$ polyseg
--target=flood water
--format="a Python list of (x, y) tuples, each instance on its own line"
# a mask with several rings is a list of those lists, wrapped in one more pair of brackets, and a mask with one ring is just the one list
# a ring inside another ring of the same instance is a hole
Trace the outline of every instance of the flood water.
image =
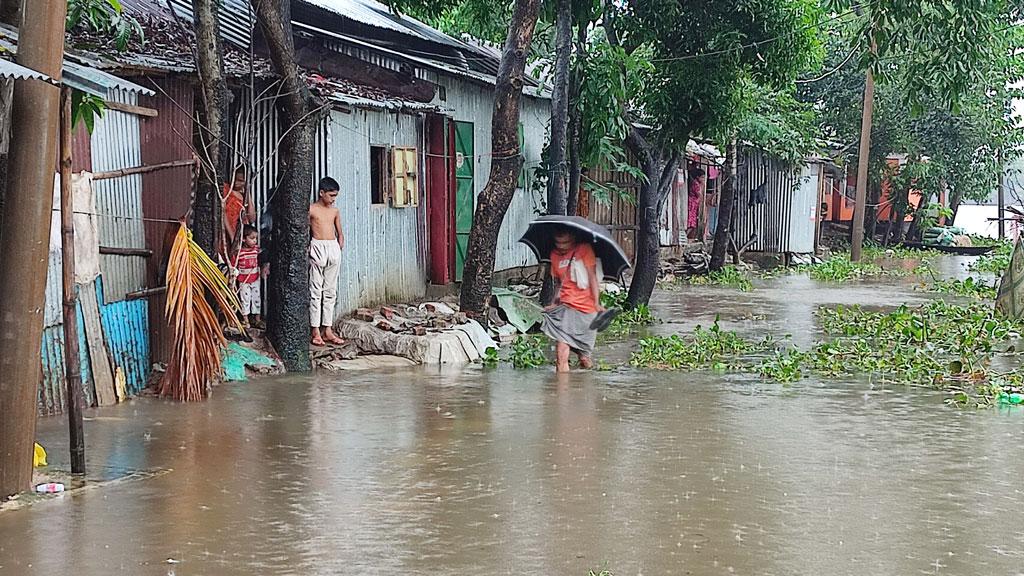
[[(432, 575), (585, 575), (589, 569), (609, 569), (615, 574), (898, 575), (925, 574), (1024, 575), (1024, 410), (960, 410), (944, 406), (942, 394), (925, 390), (877, 386), (867, 381), (823, 382), (811, 379), (786, 387), (745, 375), (646, 372), (629, 369), (557, 376), (545, 369), (522, 371), (470, 367), (274, 378), (217, 388), (209, 402), (183, 406), (146, 398), (88, 414), (89, 465), (94, 475), (115, 478), (132, 471), (164, 471), (150, 478), (116, 483), (0, 514), (0, 574), (7, 575)], [(927, 298), (908, 285), (879, 282), (830, 287), (796, 276), (771, 281), (748, 294), (706, 287), (658, 294), (654, 311), (671, 321), (654, 329), (668, 333), (715, 320), (750, 335), (791, 333), (797, 342), (814, 338), (813, 310), (820, 303), (890, 304)], [(38, 428), (56, 466), (64, 465), (65, 422), (46, 418)], [(605, 344), (605, 357), (624, 359), (629, 343)]]

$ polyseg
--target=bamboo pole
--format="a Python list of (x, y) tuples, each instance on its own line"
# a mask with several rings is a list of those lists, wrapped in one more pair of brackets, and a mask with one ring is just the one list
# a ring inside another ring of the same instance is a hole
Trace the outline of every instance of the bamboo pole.
[(109, 171), (97, 172), (93, 174), (93, 181), (116, 178), (152, 172), (164, 169), (187, 166), (194, 166), (194, 160), (176, 160), (152, 165), (126, 168)]
[[(8, 188), (2, 208), (3, 241), (0, 245), (0, 258), (4, 273), (0, 275), (0, 498), (28, 489), (32, 478), (38, 387), (40, 379), (44, 300), (57, 159), (60, 88), (44, 80), (17, 80), (13, 99), (11, 131), (18, 141), (9, 154)], [(63, 55), (66, 0), (33, 0), (23, 3), (24, 12), (20, 30), (17, 63), (45, 74), (56, 81), (61, 80)]]
[(67, 403), (72, 474), (85, 474), (85, 450), (82, 414), (83, 405), (77, 320), (77, 288), (74, 278), (75, 259), (73, 190), (71, 185), (72, 173), (72, 134), (71, 89), (64, 86), (61, 96), (60, 148), (62, 259), (63, 316)]

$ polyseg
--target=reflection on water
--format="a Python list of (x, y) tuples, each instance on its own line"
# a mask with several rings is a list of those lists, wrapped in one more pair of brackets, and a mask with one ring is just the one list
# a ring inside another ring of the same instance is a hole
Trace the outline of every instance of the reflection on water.
[[(292, 376), (221, 387), (207, 403), (181, 406), (145, 398), (101, 412), (105, 419), (88, 422), (91, 468), (115, 475), (121, 470), (173, 469), (156, 478), (106, 487), (0, 515), (0, 575), (148, 575), (523, 574), (568, 575), (606, 566), (617, 574), (770, 574), (787, 575), (1022, 574), (1024, 565), (1024, 453), (1018, 448), (1024, 411), (957, 411), (943, 406), (940, 395), (926, 391), (875, 387), (869, 382), (826, 383), (809, 380), (788, 388), (740, 375), (644, 373), (627, 369), (559, 377), (546, 370), (471, 369), (436, 371), (422, 369), (309, 377)], [(894, 289), (871, 286), (824, 288), (804, 278), (791, 276), (749, 294), (693, 289), (659, 295), (656, 310), (677, 320), (654, 330), (672, 332), (715, 317), (752, 335), (781, 330), (799, 339), (814, 337), (814, 303), (891, 303)], [(64, 425), (52, 418), (39, 426), (58, 466)], [(925, 297), (906, 286), (900, 300)], [(610, 355), (626, 355), (626, 345), (617, 344)]]

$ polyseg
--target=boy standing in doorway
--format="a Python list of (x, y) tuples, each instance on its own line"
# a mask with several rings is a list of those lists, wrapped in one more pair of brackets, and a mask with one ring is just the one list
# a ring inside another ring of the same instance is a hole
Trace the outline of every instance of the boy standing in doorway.
[(310, 308), (311, 342), (314, 346), (323, 346), (327, 342), (335, 344), (345, 343), (333, 331), (333, 327), (341, 253), (344, 243), (339, 210), (334, 206), (340, 187), (337, 181), (328, 176), (319, 181), (319, 200), (310, 206), (309, 215), (311, 238), (309, 254), (310, 258)]

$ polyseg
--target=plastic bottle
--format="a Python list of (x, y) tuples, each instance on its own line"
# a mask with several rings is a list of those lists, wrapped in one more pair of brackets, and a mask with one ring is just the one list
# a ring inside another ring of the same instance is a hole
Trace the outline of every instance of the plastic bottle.
[(65, 488), (64, 483), (44, 483), (36, 486), (34, 490), (38, 493), (59, 493), (64, 492)]

